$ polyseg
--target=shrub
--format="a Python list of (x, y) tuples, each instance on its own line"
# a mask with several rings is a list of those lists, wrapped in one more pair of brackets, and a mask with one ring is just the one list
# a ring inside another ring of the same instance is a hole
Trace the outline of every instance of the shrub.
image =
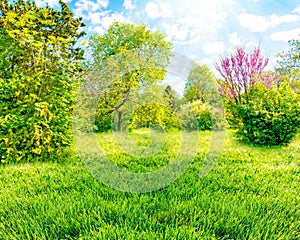
[(276, 89), (268, 89), (262, 83), (257, 83), (251, 90), (249, 93), (243, 96), (243, 102), (237, 105), (236, 106), (237, 113), (241, 120), (242, 124), (238, 129), (237, 135), (244, 141), (258, 145), (262, 145), (266, 146), (286, 144), (296, 135), (299, 125), (300, 118), (299, 116), (300, 112), (299, 107), (299, 99), (287, 83), (283, 83)]
[(98, 106), (95, 118), (95, 127), (97, 132), (103, 132), (111, 130), (112, 124), (112, 116), (113, 114), (111, 110), (107, 109), (103, 109), (99, 110), (101, 108)]
[(179, 125), (178, 119), (177, 118), (175, 114), (166, 106), (159, 104), (152, 103), (150, 104), (145, 104), (141, 106), (135, 110), (132, 116), (131, 122), (131, 126), (129, 126), (133, 129), (142, 128), (146, 128), (158, 126), (166, 130), (170, 130), (176, 128), (178, 129)]
[(180, 125), (182, 129), (187, 130), (193, 131), (194, 130), (210, 130), (214, 129), (216, 130), (220, 130), (224, 128), (224, 121), (223, 112), (213, 108), (213, 107), (199, 100), (200, 101), (195, 101), (191, 103), (183, 104), (185, 105), (181, 106), (180, 111), (178, 111), (178, 116), (180, 120)]
[[(57, 79), (57, 86), (52, 88), (52, 92), (38, 96), (34, 93), (30, 93), (29, 86), (37, 87), (39, 83), (37, 78), (19, 76), (11, 78), (9, 82), (0, 78), (0, 88), (1, 92), (0, 99), (0, 109), (1, 113), (0, 118), (0, 153), (2, 162), (26, 160), (31, 160), (39, 156), (44, 157), (49, 154), (61, 152), (62, 148), (70, 143), (71, 135), (70, 127), (71, 119), (71, 106), (72, 92), (71, 85), (61, 92), (62, 84), (66, 82), (66, 79)], [(29, 93), (25, 95), (21, 94), (28, 91)]]
[(210, 111), (208, 105), (204, 103), (197, 101), (196, 101), (191, 104), (196, 116), (198, 122), (198, 126), (199, 130), (211, 130), (213, 125), (213, 124)]

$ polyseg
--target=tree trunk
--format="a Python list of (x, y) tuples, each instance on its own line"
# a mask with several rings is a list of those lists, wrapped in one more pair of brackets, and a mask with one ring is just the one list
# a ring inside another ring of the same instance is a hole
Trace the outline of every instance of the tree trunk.
[(122, 117), (122, 111), (117, 111), (118, 113), (117, 127), (117, 131), (121, 131), (122, 129), (121, 130), (121, 125), (122, 121), (121, 123)]

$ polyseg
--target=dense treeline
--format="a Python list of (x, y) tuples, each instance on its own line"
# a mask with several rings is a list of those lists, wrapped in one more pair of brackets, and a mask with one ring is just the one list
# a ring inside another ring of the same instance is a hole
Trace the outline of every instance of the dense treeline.
[[(288, 143), (297, 132), (299, 124), (299, 110), (300, 44), (299, 40), (290, 40), (290, 50), (279, 54), (278, 68), (273, 72), (264, 70), (270, 60), (262, 56), (259, 48), (249, 52), (240, 47), (230, 56), (223, 57), (215, 65), (221, 76), (218, 80), (205, 64), (195, 64), (191, 70), (186, 83), (183, 98), (179, 97), (171, 87), (164, 84), (166, 69), (172, 55), (173, 44), (168, 42), (164, 33), (150, 30), (143, 24), (113, 23), (105, 33), (92, 35), (89, 41), (89, 47), (92, 53), (92, 65), (87, 68), (84, 63), (84, 52), (78, 41), (85, 33), (79, 30), (84, 26), (82, 19), (75, 18), (66, 4), (60, 0), (60, 10), (55, 10), (48, 7), (38, 8), (33, 1), (19, 0), (13, 4), (5, 0), (0, 0), (0, 151), (2, 162), (28, 160), (38, 157), (49, 157), (62, 151), (71, 141), (71, 120), (74, 101), (82, 80), (82, 76), (90, 76), (91, 72), (96, 73), (113, 62), (108, 60), (113, 59), (115, 65), (107, 75), (97, 78), (102, 82), (96, 111), (95, 126), (96, 131), (106, 131), (114, 129), (119, 131), (132, 130), (139, 128), (153, 128), (168, 130), (185, 129), (194, 130), (223, 129), (225, 124), (222, 117), (224, 112), (215, 108), (220, 105), (218, 96), (222, 96), (225, 106), (227, 126), (237, 130), (237, 134), (242, 140), (259, 145), (275, 145)], [(126, 57), (135, 53), (138, 57), (134, 63), (126, 61)], [(116, 76), (115, 71), (121, 72)]]

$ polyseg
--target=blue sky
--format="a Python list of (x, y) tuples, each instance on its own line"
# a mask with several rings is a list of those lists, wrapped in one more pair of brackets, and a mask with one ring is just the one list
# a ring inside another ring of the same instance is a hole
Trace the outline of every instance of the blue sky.
[[(260, 46), (264, 55), (270, 58), (270, 62), (267, 68), (271, 69), (275, 66), (277, 53), (287, 49), (289, 39), (299, 38), (300, 30), (300, 0), (196, 0), (78, 0), (68, 0), (66, 1), (76, 16), (83, 17), (87, 26), (85, 30), (89, 33), (104, 33), (105, 31), (114, 20), (124, 22), (131, 22), (135, 23), (144, 22), (150, 29), (155, 30), (159, 29), (167, 34), (167, 39), (173, 42), (176, 51), (187, 56), (192, 59), (206, 64), (215, 72), (213, 64), (219, 57), (232, 53), (237, 46), (244, 46), (250, 50), (254, 47)], [(36, 0), (38, 5), (42, 6), (47, 2), (53, 7), (57, 6), (59, 0)]]

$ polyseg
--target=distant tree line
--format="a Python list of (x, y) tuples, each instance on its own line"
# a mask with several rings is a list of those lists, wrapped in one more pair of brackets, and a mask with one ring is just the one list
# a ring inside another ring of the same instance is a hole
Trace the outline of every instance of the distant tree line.
[[(79, 29), (84, 26), (83, 19), (74, 17), (71, 11), (63, 1), (59, 1), (59, 11), (48, 7), (40, 8), (32, 1), (19, 0), (13, 3), (4, 0), (0, 0), (0, 157), (1, 162), (18, 161), (29, 161), (39, 158), (54, 158), (72, 143), (72, 113), (76, 96), (82, 83), (92, 74), (103, 73), (103, 69), (111, 69), (97, 78), (103, 87), (97, 89), (99, 97), (95, 115), (95, 130), (99, 132), (112, 130), (121, 131), (142, 128), (151, 128), (169, 130), (200, 130), (223, 129), (225, 125), (236, 130), (237, 134), (242, 140), (259, 145), (276, 145), (288, 143), (297, 132), (299, 125), (299, 115), (300, 39), (290, 40), (290, 50), (279, 54), (278, 67), (273, 71), (264, 71), (269, 59), (262, 56), (260, 48), (248, 52), (242, 47), (237, 48), (235, 53), (221, 58), (215, 66), (221, 77), (217, 79), (206, 64), (195, 63), (185, 84), (184, 96), (180, 97), (171, 87), (163, 82), (172, 53), (173, 46), (162, 32), (149, 30), (145, 24), (113, 23), (104, 34), (95, 34), (90, 37), (88, 47), (92, 54), (91, 65), (86, 64), (84, 51), (80, 44), (80, 38), (86, 34)], [(221, 99), (224, 103), (227, 122), (222, 121), (224, 112), (218, 108)], [(130, 55), (132, 60), (125, 61)]]

